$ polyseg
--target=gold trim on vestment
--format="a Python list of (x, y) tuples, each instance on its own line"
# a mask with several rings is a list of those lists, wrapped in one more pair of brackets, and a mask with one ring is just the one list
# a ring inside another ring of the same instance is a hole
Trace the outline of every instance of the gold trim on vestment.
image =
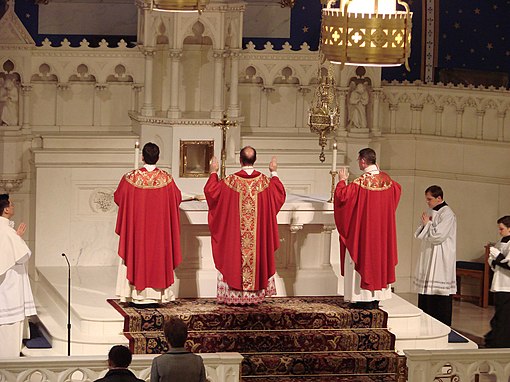
[(361, 188), (366, 189), (372, 191), (383, 191), (388, 189), (392, 187), (392, 181), (390, 177), (386, 174), (382, 172), (378, 174), (373, 174), (368, 172), (363, 174), (359, 177), (354, 180), (353, 183), (358, 184)]
[(242, 268), (241, 272), (242, 278), (242, 289), (246, 291), (249, 290), (255, 290), (256, 281), (257, 249), (256, 245), (257, 241), (258, 199), (258, 194), (269, 187), (269, 179), (265, 176), (261, 174), (254, 178), (243, 178), (237, 175), (233, 174), (224, 179), (225, 184), (233, 190), (239, 193), (240, 234), (241, 240), (241, 244)]
[(162, 188), (173, 182), (172, 176), (165, 171), (158, 169), (151, 171), (142, 171), (139, 169), (130, 172), (125, 175), (126, 181), (132, 185), (138, 188), (149, 189), (153, 189)]

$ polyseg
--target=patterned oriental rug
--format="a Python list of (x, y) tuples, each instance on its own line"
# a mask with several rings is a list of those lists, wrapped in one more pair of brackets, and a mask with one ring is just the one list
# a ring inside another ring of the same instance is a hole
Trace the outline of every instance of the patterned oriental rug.
[(135, 308), (115, 300), (107, 300), (124, 318), (124, 333), (129, 340), (131, 351), (136, 354), (150, 354), (166, 352), (169, 348), (162, 331), (165, 320), (172, 316), (178, 316), (188, 324), (189, 335), (186, 347), (195, 353), (222, 352), (239, 352), (245, 357), (242, 366), (242, 381), (266, 382), (277, 377), (279, 382), (337, 381), (382, 382), (399, 381), (405, 375), (405, 359), (394, 352), (395, 336), (386, 329), (387, 313), (378, 309), (368, 310), (350, 309), (341, 296), (323, 297), (285, 297), (267, 298), (263, 303), (256, 306), (233, 306), (219, 305), (213, 298), (189, 299), (179, 299), (156, 308)]

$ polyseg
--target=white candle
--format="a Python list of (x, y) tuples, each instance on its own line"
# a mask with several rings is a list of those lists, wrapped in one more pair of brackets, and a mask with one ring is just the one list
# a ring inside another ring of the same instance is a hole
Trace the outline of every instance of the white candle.
[(138, 169), (139, 165), (139, 160), (140, 152), (139, 143), (140, 142), (136, 141), (135, 146), (134, 168), (135, 170)]
[(334, 173), (337, 169), (337, 145), (336, 141), (333, 145), (333, 151), (332, 166), (332, 170)]

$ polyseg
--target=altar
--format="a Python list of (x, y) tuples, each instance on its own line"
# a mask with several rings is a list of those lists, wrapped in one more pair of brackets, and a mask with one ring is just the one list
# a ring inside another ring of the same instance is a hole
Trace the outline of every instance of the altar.
[[(338, 291), (338, 278), (332, 266), (331, 257), (339, 258), (339, 250), (332, 251), (332, 247), (338, 249), (338, 236), (333, 233), (336, 229), (333, 214), (333, 204), (327, 202), (328, 197), (323, 195), (304, 195), (288, 194), (285, 202), (277, 217), (279, 227), (280, 247), (275, 254), (276, 270), (275, 278), (278, 296), (315, 295), (335, 295)], [(183, 254), (183, 261), (175, 271), (176, 281), (173, 287), (176, 297), (210, 297), (216, 295), (216, 281), (217, 273), (213, 262), (210, 236), (207, 220), (208, 211), (206, 201), (189, 201), (181, 203), (181, 243)]]

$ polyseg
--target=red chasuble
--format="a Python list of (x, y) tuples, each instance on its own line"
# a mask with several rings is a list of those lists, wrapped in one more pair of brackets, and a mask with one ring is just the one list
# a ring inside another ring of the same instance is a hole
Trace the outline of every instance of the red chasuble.
[(347, 249), (355, 265), (355, 269), (361, 275), (361, 288), (372, 291), (383, 289), (395, 281), (395, 267), (398, 262), (397, 249), (395, 212), (400, 198), (401, 188), (399, 184), (391, 179), (389, 175), (383, 172), (373, 174), (366, 172), (349, 185), (342, 181), (337, 184), (334, 201), (334, 213), (336, 225), (340, 236), (341, 264), (342, 275), (344, 275), (345, 250)]
[(283, 185), (277, 177), (269, 178), (255, 170), (250, 176), (242, 170), (220, 181), (217, 174), (211, 174), (204, 190), (209, 208), (208, 222), (211, 235), (213, 255), (216, 267), (230, 288), (245, 291), (255, 291), (267, 288), (269, 278), (275, 274), (274, 252), (279, 248), (279, 236), (276, 216), (284, 203), (286, 194)]
[(168, 288), (174, 281), (173, 271), (181, 261), (179, 207), (181, 200), (181, 194), (170, 174), (157, 168), (149, 172), (144, 168), (129, 172), (123, 176), (114, 195), (115, 202), (119, 207), (116, 226), (116, 233), (120, 236), (118, 254), (123, 259), (127, 269), (127, 280), (139, 291), (149, 288), (160, 289)]

